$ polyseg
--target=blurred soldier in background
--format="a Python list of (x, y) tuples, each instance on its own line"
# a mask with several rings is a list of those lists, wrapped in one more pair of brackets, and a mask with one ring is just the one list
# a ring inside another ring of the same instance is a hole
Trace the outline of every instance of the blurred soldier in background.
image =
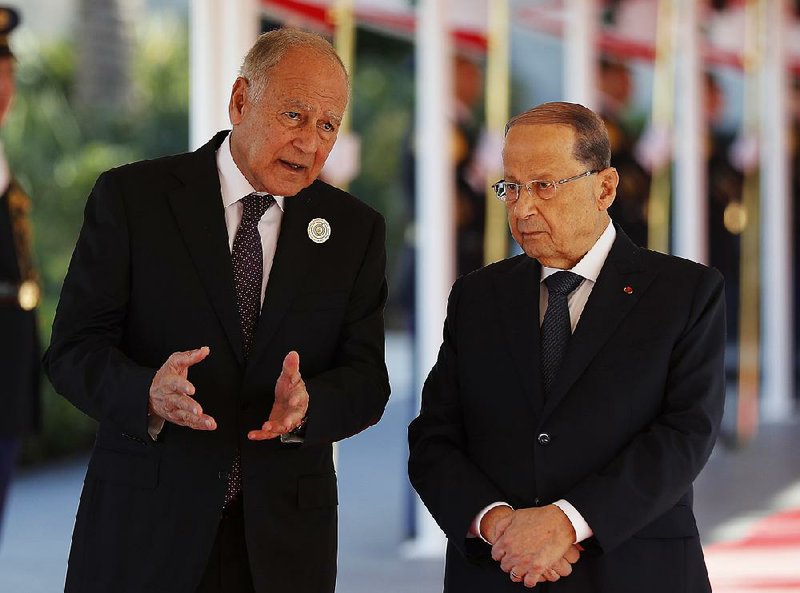
[(708, 197), (708, 230), (709, 264), (719, 270), (725, 278), (727, 336), (728, 342), (736, 342), (738, 338), (738, 314), (740, 266), (740, 236), (746, 222), (742, 205), (743, 175), (734, 165), (731, 158), (732, 148), (735, 143), (735, 135), (723, 129), (721, 122), (725, 106), (725, 95), (713, 73), (707, 72), (704, 78), (705, 89), (704, 102), (704, 111), (707, 131), (706, 142)]
[(650, 177), (648, 173), (636, 159), (635, 149), (643, 124), (635, 118), (631, 109), (632, 77), (627, 64), (604, 57), (600, 61), (598, 78), (600, 107), (599, 113), (607, 128), (611, 145), (612, 159), (611, 165), (618, 170), (620, 178), (616, 199), (609, 211), (610, 217), (621, 225), (632, 241), (640, 246), (647, 246), (647, 201), (650, 189)]
[[(14, 179), (0, 145), (0, 268), (0, 375), (2, 382), (0, 389), (0, 401), (2, 408), (0, 415), (0, 526), (2, 522), (5, 497), (16, 460), (21, 437), (35, 428), (39, 421), (40, 353), (36, 323), (36, 309), (39, 298), (38, 277), (32, 263), (30, 226), (29, 221), (30, 200)], [(9, 46), (9, 35), (19, 22), (19, 15), (13, 8), (0, 6), (0, 126), (6, 120), (15, 92), (15, 59)]]
[[(483, 72), (481, 66), (469, 57), (456, 55), (453, 65), (453, 100), (450, 118), (452, 129), (450, 150), (455, 176), (455, 196), (454, 213), (456, 246), (456, 276), (460, 277), (483, 266), (484, 262), (483, 246), (485, 223), (485, 209), (488, 165), (485, 161), (489, 141), (482, 126), (477, 107), (482, 96), (483, 82)], [(405, 139), (403, 150), (403, 174), (408, 220), (404, 246), (396, 266), (394, 293), (391, 300), (399, 306), (407, 317), (407, 325), (413, 332), (415, 297), (415, 235), (416, 157), (415, 140), (412, 127)], [(495, 150), (491, 155), (492, 160), (496, 160)]]

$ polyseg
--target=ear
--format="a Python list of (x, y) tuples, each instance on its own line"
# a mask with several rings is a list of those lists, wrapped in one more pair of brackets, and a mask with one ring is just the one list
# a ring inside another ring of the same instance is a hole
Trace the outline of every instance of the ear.
[(619, 181), (619, 176), (617, 170), (613, 167), (608, 167), (598, 173), (599, 194), (596, 200), (597, 207), (599, 211), (605, 211), (611, 206), (615, 199), (616, 195), (616, 191)]
[(247, 101), (247, 94), (248, 84), (247, 80), (242, 77), (237, 77), (232, 88), (229, 104), (229, 118), (232, 125), (235, 126), (241, 122)]

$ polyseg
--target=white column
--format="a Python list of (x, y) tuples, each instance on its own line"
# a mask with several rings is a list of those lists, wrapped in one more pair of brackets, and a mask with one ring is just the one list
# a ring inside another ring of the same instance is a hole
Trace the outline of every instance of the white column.
[(763, 373), (761, 402), (762, 416), (765, 421), (788, 420), (793, 407), (794, 382), (793, 377), (793, 319), (792, 298), (794, 269), (791, 264), (791, 236), (792, 206), (789, 184), (788, 136), (790, 122), (786, 98), (788, 67), (786, 44), (787, 39), (788, 7), (785, 0), (762, 0), (761, 38), (764, 55), (761, 77), (762, 101), (761, 177), (762, 213), (761, 238), (762, 246), (761, 316), (763, 336)]
[(190, 8), (190, 145), (193, 150), (208, 141), (217, 131), (229, 128), (228, 105), (232, 85), (236, 77), (243, 58), (259, 32), (259, 0), (192, 0)]
[(706, 158), (702, 146), (706, 125), (701, 112), (703, 103), (701, 91), (702, 78), (699, 47), (699, 14), (703, 3), (692, 0), (676, 0), (676, 36), (675, 47), (676, 57), (675, 92), (676, 108), (675, 112), (676, 120), (673, 140), (675, 164), (673, 181), (674, 195), (673, 254), (693, 260), (705, 263), (708, 257), (707, 238), (707, 201)]
[(597, 54), (596, 41), (599, 15), (597, 11), (596, 0), (566, 0), (564, 15), (564, 74), (563, 95), (565, 101), (580, 103), (592, 109), (596, 108), (596, 58)]
[[(452, 137), (452, 49), (448, 23), (449, 0), (419, 0), (417, 8), (416, 51), (416, 111), (415, 128), (416, 150), (416, 309), (417, 313), (416, 358), (417, 378), (416, 393), (420, 394), (423, 380), (435, 362), (442, 339), (442, 328), (446, 313), (446, 302), (455, 274), (454, 174), (450, 149)], [(444, 536), (422, 503), (417, 499), (415, 520), (416, 536), (406, 549), (410, 557), (441, 556), (444, 550)]]

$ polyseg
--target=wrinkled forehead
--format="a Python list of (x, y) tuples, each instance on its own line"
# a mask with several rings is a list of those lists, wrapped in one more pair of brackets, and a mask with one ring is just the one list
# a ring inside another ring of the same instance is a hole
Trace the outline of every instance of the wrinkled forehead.
[(517, 174), (542, 174), (552, 171), (558, 171), (571, 164), (574, 159), (573, 153), (574, 139), (574, 131), (570, 126), (558, 124), (526, 124), (517, 124), (509, 130), (506, 136), (503, 149), (503, 164), (506, 171), (512, 171)]

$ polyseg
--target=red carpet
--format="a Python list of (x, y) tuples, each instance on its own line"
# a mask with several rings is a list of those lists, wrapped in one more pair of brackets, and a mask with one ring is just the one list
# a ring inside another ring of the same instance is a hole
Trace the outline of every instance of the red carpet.
[(777, 593), (800, 592), (800, 510), (791, 510), (777, 513), (756, 522), (745, 537), (737, 540), (717, 543), (707, 547), (705, 553), (714, 593)]

